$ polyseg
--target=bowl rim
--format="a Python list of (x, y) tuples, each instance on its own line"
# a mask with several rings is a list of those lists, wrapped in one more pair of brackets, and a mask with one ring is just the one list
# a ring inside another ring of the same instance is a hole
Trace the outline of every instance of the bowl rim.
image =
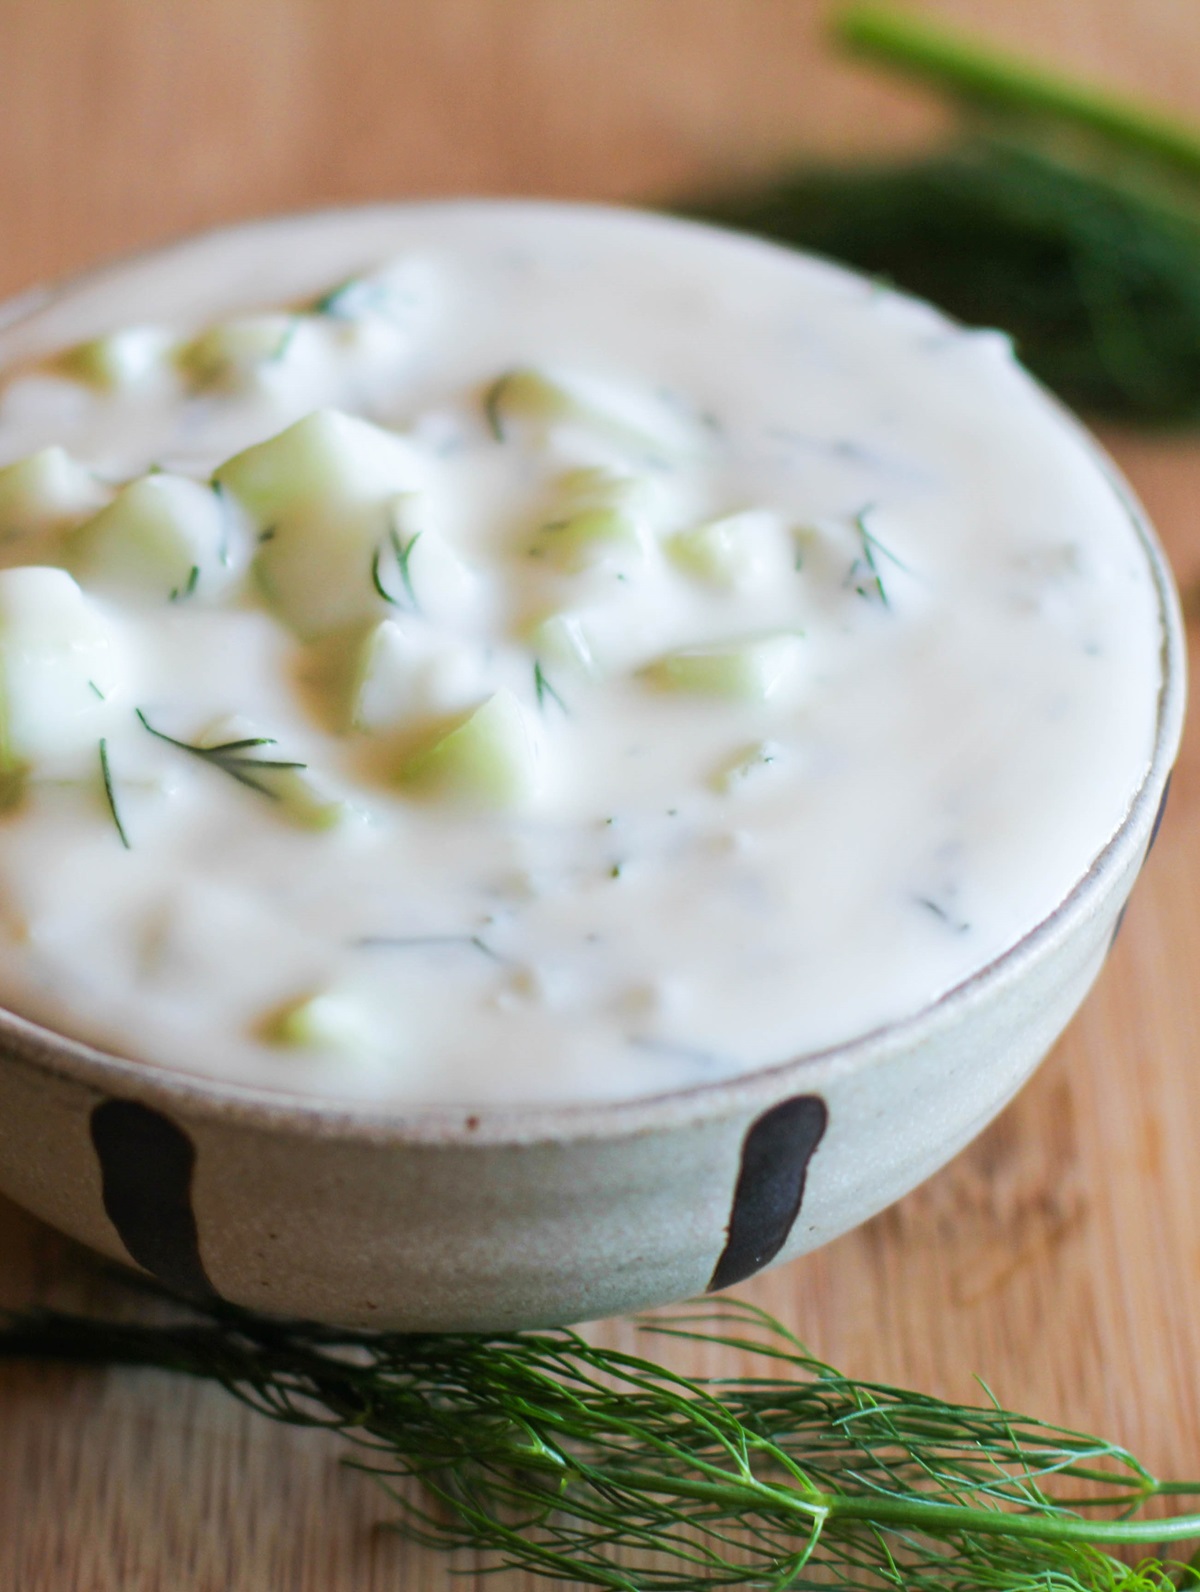
[[(1164, 551), (1141, 503), (1112, 458), (1073, 412), (1026, 370), (1025, 375), (1089, 454), (1128, 515), (1153, 581), (1161, 636), (1161, 669), (1152, 755), (1121, 822), (1084, 873), (1049, 913), (991, 961), (920, 1008), (842, 1041), (740, 1074), (667, 1091), (621, 1099), (584, 1101), (378, 1104), (305, 1095), (213, 1078), (127, 1058), (57, 1032), (0, 1006), (0, 1066), (16, 1064), (104, 1093), (137, 1100), (197, 1120), (309, 1137), (359, 1140), (375, 1144), (500, 1149), (536, 1143), (639, 1137), (661, 1130), (754, 1111), (814, 1085), (814, 1074), (865, 1069), (959, 1018), (960, 1013), (1021, 977), (1022, 971), (1086, 920), (1109, 878), (1123, 869), (1151, 833), (1165, 798), (1182, 731), (1186, 700), (1186, 639), (1179, 599)], [(702, 223), (622, 205), (490, 197), (325, 206), (250, 218), (172, 236), (28, 289), (0, 304), (0, 332), (6, 331), (93, 282), (181, 247), (262, 226), (378, 212), (447, 209), (479, 204), (636, 217), (735, 238), (754, 249), (802, 255), (857, 281), (860, 275), (836, 261)]]

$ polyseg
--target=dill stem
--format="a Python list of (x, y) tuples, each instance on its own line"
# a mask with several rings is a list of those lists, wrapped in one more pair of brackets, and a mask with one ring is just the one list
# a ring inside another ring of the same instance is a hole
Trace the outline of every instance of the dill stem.
[(1200, 130), (1102, 88), (1074, 80), (980, 44), (967, 35), (912, 16), (889, 5), (865, 4), (851, 6), (834, 19), (834, 35), (856, 52), (870, 56), (975, 103), (995, 110), (1049, 116), (1095, 132), (1126, 148), (1149, 156), (1193, 177), (1200, 177)]
[[(824, 1496), (829, 1519), (892, 1526), (908, 1526), (939, 1537), (955, 1531), (1062, 1543), (1101, 1544), (1152, 1544), (1200, 1537), (1200, 1514), (1144, 1520), (1101, 1520), (1064, 1516), (1027, 1514), (946, 1504), (916, 1497), (902, 1498), (870, 1494)], [(1156, 1485), (1146, 1496), (1155, 1496), (1159, 1490)]]
[(761, 1481), (751, 1476), (728, 1474), (728, 1484), (675, 1473), (660, 1473), (606, 1466), (595, 1468), (592, 1473), (599, 1482), (649, 1494), (683, 1498), (717, 1505), (742, 1513), (757, 1511), (779, 1517), (803, 1516), (807, 1530), (820, 1525), (837, 1511), (834, 1506), (842, 1501), (839, 1497), (815, 1493), (808, 1497), (789, 1487)]

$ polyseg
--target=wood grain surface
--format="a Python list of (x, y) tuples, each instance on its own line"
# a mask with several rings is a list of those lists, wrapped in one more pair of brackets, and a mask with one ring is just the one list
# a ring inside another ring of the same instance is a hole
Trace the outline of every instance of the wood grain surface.
[[(643, 200), (770, 168), (791, 151), (888, 148), (929, 137), (938, 119), (915, 94), (831, 58), (820, 43), (822, 6), (803, 0), (0, 0), (0, 294), (206, 224), (293, 207), (407, 194), (516, 192)], [(980, 1372), (1008, 1404), (1124, 1440), (1160, 1470), (1200, 1475), (1200, 1055), (1200, 722), (1186, 744), (1163, 834), (1099, 986), (1042, 1073), (987, 1134), (930, 1183), (855, 1234), (742, 1290), (796, 1327), (820, 1353), (855, 1371), (967, 1398)], [(0, 1592), (418, 1592), (451, 1586), (449, 1564), (382, 1531), (387, 1503), (366, 1479), (341, 1467), (336, 1442), (271, 1427), (212, 1391), (145, 1374), (0, 1369)], [(926, 0), (923, 8), (1200, 116), (1200, 6), (1185, 0)], [(1185, 584), (1200, 576), (1200, 439), (1157, 440), (1106, 438), (1147, 503)], [(96, 1303), (108, 1287), (80, 1252), (0, 1201), (0, 1302)], [(671, 1362), (686, 1371), (729, 1364), (676, 1350)], [(520, 1576), (488, 1581), (494, 1592), (524, 1592)], [(630, 1342), (628, 1324), (606, 1324), (603, 1335)]]

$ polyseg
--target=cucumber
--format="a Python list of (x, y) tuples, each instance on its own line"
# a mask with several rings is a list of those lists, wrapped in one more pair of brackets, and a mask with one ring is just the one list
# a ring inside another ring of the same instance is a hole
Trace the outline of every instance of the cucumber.
[(232, 391), (248, 386), (263, 369), (277, 364), (285, 357), (291, 342), (302, 322), (299, 316), (285, 312), (241, 317), (211, 326), (179, 349), (177, 356), (179, 366), (191, 383), (200, 388)]
[(274, 1010), (259, 1026), (261, 1037), (274, 1044), (289, 1048), (371, 1054), (378, 1046), (378, 1034), (369, 1014), (360, 1002), (348, 993), (326, 990), (303, 995)]
[(558, 481), (550, 511), (537, 530), (529, 550), (533, 557), (541, 558), (566, 573), (572, 574), (597, 568), (628, 575), (643, 561), (652, 520), (655, 497), (652, 483), (642, 477), (624, 475), (601, 469), (586, 468), (570, 471)]
[(769, 570), (771, 564), (781, 565), (784, 548), (772, 516), (761, 511), (747, 510), (718, 518), (676, 533), (665, 540), (665, 551), (677, 567), (687, 575), (724, 590), (746, 585)]
[(499, 376), (483, 393), (483, 411), (488, 427), (496, 441), (529, 440), (543, 443), (558, 426), (591, 434), (599, 442), (626, 452), (659, 456), (693, 451), (696, 442), (690, 428), (655, 395), (566, 375), (553, 374), (535, 367), (517, 367)]
[(93, 760), (99, 741), (110, 725), (124, 673), (117, 643), (108, 625), (66, 570), (51, 567), (25, 566), (0, 570), (0, 773), (73, 767), (84, 755)]
[(125, 391), (136, 388), (165, 374), (174, 344), (174, 337), (163, 328), (154, 326), (130, 326), (73, 346), (58, 357), (59, 368), (72, 377), (105, 391)]
[(372, 627), (361, 641), (352, 677), (349, 718), (352, 729), (373, 735), (419, 720), (463, 710), (468, 703), (479, 701), (488, 676), (482, 652), (468, 647), (452, 636), (408, 623), (386, 620)]
[(741, 642), (688, 648), (672, 652), (644, 667), (642, 677), (661, 689), (697, 694), (763, 702), (780, 695), (795, 681), (802, 660), (803, 642), (796, 633), (781, 633)]
[(388, 547), (391, 529), (390, 504), (398, 496), (422, 486), (422, 464), (408, 444), (390, 432), (335, 410), (322, 410), (309, 415), (277, 435), (227, 460), (214, 474), (214, 480), (240, 502), (253, 519), (260, 540), (253, 567), (264, 596), (283, 621), (305, 639), (313, 639), (370, 617), (379, 608), (380, 592), (372, 577)]
[(49, 446), (0, 469), (0, 541), (52, 535), (68, 528), (94, 512), (106, 501), (108, 494), (92, 473), (60, 446)]
[(461, 615), (477, 594), (477, 581), (452, 547), (431, 525), (425, 496), (415, 493), (399, 493), (387, 502), (387, 536), (373, 565), (373, 581), (380, 596), (395, 608), (437, 619), (451, 619)]
[(546, 615), (535, 622), (528, 631), (528, 642), (536, 657), (564, 666), (581, 675), (595, 677), (599, 675), (600, 668), (595, 656), (586, 618), (582, 613), (565, 610)]
[(162, 472), (143, 476), (124, 488), (111, 503), (72, 531), (67, 542), (67, 559), (71, 570), (86, 588), (111, 596), (143, 602), (181, 601), (221, 580), (226, 532), (225, 513), (213, 489), (184, 477)]
[(537, 787), (537, 753), (531, 729), (519, 702), (510, 690), (502, 688), (450, 729), (441, 731), (419, 751), (408, 756), (400, 770), (401, 782), (419, 793), (464, 805), (502, 809), (523, 807), (535, 796)]

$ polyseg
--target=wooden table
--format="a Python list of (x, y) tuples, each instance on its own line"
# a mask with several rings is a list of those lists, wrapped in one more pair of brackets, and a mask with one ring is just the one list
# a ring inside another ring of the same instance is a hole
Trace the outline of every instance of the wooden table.
[[(810, 0), (126, 0), (0, 0), (0, 293), (217, 220), (333, 201), (442, 192), (522, 192), (640, 200), (767, 169), (793, 148), (843, 151), (925, 138), (938, 119), (916, 96), (829, 58), (818, 43), (821, 8)], [(980, 1371), (1008, 1404), (1123, 1439), (1161, 1470), (1200, 1474), (1200, 1169), (1200, 1057), (1200, 726), (1186, 744), (1165, 831), (1098, 988), (1042, 1073), (988, 1134), (924, 1188), (827, 1250), (759, 1279), (744, 1293), (788, 1319), (820, 1353), (855, 1371), (967, 1398)], [(253, 1419), (216, 1392), (155, 1377), (10, 1367), (0, 1372), (0, 1592), (418, 1592), (450, 1585), (447, 1563), (373, 1529), (388, 1513), (371, 1484), (339, 1466), (337, 1444)], [(1200, 115), (1200, 8), (1172, 0), (930, 0), (924, 7)], [(1184, 583), (1200, 574), (1200, 440), (1148, 441), (1108, 438), (1158, 523)], [(105, 1286), (72, 1247), (0, 1202), (0, 1302), (96, 1303)], [(487, 1584), (517, 1592), (517, 1576)]]

